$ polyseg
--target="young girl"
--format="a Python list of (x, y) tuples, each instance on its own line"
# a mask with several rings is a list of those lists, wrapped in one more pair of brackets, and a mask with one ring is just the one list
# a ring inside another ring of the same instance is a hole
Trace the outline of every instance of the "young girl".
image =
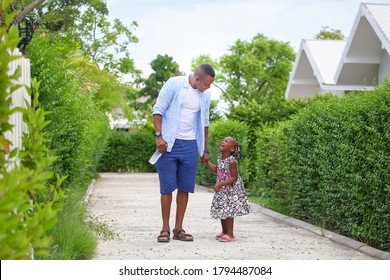
[(240, 149), (235, 139), (231, 137), (226, 137), (220, 142), (219, 149), (220, 152), (218, 156), (217, 165), (212, 164), (209, 160), (205, 163), (209, 169), (217, 174), (217, 179), (214, 188), (215, 193), (212, 201), (211, 210), (211, 217), (221, 220), (222, 232), (215, 237), (221, 242), (231, 242), (235, 241), (233, 231), (234, 217), (248, 214), (250, 211), (250, 206), (246, 196), (243, 182), (238, 173), (238, 166), (237, 159), (240, 153)]

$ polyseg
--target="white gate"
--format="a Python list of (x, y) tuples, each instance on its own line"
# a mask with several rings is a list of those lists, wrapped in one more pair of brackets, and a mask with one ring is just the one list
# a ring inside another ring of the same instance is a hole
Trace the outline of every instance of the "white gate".
[[(13, 108), (17, 107), (22, 108), (26, 108), (25, 102), (28, 101), (31, 105), (31, 100), (29, 95), (25, 87), (26, 86), (31, 87), (30, 70), (30, 60), (24, 57), (22, 57), (12, 61), (9, 65), (9, 74), (12, 75), (18, 67), (21, 67), (21, 75), (18, 80), (13, 83), (23, 85), (20, 88), (12, 93), (12, 103), (11, 107)], [(10, 115), (9, 121), (13, 126), (12, 131), (6, 131), (5, 136), (12, 144), (10, 149), (18, 148), (19, 150), (23, 148), (22, 141), (22, 136), (24, 132), (27, 132), (27, 127), (23, 121), (22, 113), (17, 112)], [(14, 158), (9, 161), (8, 168), (12, 168), (14, 162), (19, 163), (17, 159), (18, 157)], [(22, 55), (17, 48), (12, 55), (18, 56), (22, 56)]]

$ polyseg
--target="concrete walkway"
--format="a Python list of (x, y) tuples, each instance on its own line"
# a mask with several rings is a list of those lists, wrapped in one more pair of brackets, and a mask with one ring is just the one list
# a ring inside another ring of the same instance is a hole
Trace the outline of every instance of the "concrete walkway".
[[(137, 173), (127, 174), (103, 173), (90, 190), (88, 198), (88, 207), (92, 216), (107, 224), (117, 237), (112, 240), (99, 240), (95, 260), (176, 260), (301, 260), (347, 260), (390, 259), (390, 253), (380, 251), (350, 239), (318, 228), (304, 222), (281, 215), (257, 205), (252, 204), (252, 214), (235, 218), (235, 230), (236, 242), (230, 243), (219, 242), (214, 239), (215, 235), (220, 232), (220, 222), (210, 218), (209, 213), (211, 200), (213, 195), (212, 191), (204, 187), (197, 187), (195, 193), (190, 195), (189, 202), (184, 223), (184, 229), (195, 237), (193, 242), (184, 242), (171, 239), (170, 243), (159, 243), (155, 240), (161, 229), (161, 219), (158, 177), (157, 173)], [(171, 215), (171, 230), (174, 224), (175, 203), (173, 201)]]

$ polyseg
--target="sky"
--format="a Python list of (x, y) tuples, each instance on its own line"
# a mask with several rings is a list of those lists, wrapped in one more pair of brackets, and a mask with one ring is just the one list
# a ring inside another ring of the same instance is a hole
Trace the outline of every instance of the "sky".
[[(145, 78), (151, 73), (150, 62), (156, 58), (158, 54), (171, 56), (179, 65), (180, 70), (187, 74), (191, 73), (191, 60), (202, 54), (209, 54), (214, 60), (229, 52), (229, 48), (238, 40), (251, 41), (256, 34), (262, 34), (271, 39), (290, 43), (291, 46), (297, 53), (302, 39), (311, 39), (320, 32), (322, 27), (327, 26), (332, 29), (339, 29), (348, 38), (358, 12), (361, 1), (357, 0), (191, 0), (107, 0), (110, 19), (119, 18), (125, 25), (130, 26), (133, 21), (137, 21), (138, 27), (134, 28), (133, 32), (139, 39), (138, 44), (129, 44), (129, 50), (137, 68), (141, 70)], [(367, 3), (390, 3), (390, 1), (376, 0), (378, 1), (362, 1)]]

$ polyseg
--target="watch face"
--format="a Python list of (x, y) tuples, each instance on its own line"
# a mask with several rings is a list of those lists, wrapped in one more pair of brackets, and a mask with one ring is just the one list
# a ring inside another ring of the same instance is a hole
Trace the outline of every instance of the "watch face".
[(157, 137), (161, 135), (161, 132), (155, 132), (155, 136)]

